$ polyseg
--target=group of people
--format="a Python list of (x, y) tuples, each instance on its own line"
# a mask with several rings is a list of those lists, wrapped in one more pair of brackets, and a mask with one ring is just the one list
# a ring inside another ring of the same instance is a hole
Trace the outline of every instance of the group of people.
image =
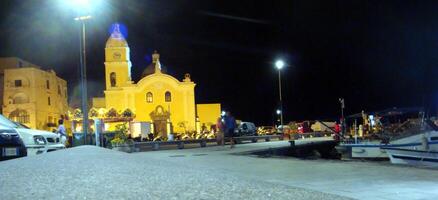
[(216, 126), (217, 128), (217, 142), (218, 144), (223, 146), (225, 143), (224, 138), (226, 137), (230, 138), (230, 144), (231, 148), (234, 148), (234, 142), (233, 138), (234, 134), (234, 131), (236, 127), (236, 121), (229, 111), (227, 111), (225, 115), (219, 118), (218, 118)]

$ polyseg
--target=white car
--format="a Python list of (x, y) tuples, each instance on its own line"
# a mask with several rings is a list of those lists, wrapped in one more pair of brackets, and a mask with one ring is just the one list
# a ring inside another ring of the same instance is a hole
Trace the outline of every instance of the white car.
[(4, 124), (9, 126), (17, 131), (25, 146), (27, 150), (27, 154), (28, 156), (32, 155), (36, 155), (53, 151), (66, 148), (60, 141), (60, 137), (56, 134), (51, 132), (40, 130), (31, 129), (19, 123), (13, 122), (6, 118), (2, 115), (0, 115), (0, 121)]

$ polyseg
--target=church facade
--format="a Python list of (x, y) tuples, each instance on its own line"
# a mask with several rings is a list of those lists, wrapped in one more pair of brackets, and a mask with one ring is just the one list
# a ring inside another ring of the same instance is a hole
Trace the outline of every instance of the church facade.
[(169, 131), (182, 133), (199, 129), (199, 124), (211, 124), (215, 122), (198, 122), (199, 116), (220, 116), (220, 104), (203, 104), (208, 110), (203, 109), (202, 113), (196, 113), (195, 94), (195, 88), (196, 84), (192, 81), (189, 74), (185, 74), (183, 80), (181, 81), (165, 73), (161, 66), (160, 59), (160, 55), (155, 51), (152, 56), (152, 62), (144, 71), (141, 79), (135, 84), (131, 78), (131, 71), (130, 50), (127, 42), (121, 33), (117, 23), (106, 43), (105, 52), (105, 79), (106, 90), (104, 91), (105, 99), (93, 99), (93, 102), (100, 102), (101, 105), (92, 105), (96, 108), (104, 106), (106, 110), (114, 109), (120, 113), (128, 109), (134, 113), (133, 122), (148, 122), (152, 124), (155, 134), (166, 135)]

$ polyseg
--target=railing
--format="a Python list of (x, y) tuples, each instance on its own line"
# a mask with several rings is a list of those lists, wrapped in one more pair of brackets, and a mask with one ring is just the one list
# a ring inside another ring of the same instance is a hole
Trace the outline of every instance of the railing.
[(194, 144), (199, 143), (201, 147), (206, 147), (207, 142), (214, 142), (217, 140), (215, 139), (196, 139), (194, 140), (187, 140), (167, 141), (158, 141), (140, 142), (136, 142), (134, 143), (134, 147), (135, 151), (139, 152), (141, 148), (148, 147), (152, 147), (153, 150), (159, 150), (160, 146), (173, 145), (177, 145), (178, 149), (183, 149), (185, 144)]
[[(272, 139), (276, 138), (280, 140), (283, 140), (284, 135), (262, 135), (258, 136), (245, 136), (233, 137), (233, 140), (235, 140), (235, 143), (241, 143), (242, 141), (246, 141), (257, 142), (259, 138), (260, 139), (264, 139), (267, 143), (268, 142)], [(226, 141), (228, 141), (231, 139), (229, 138), (225, 138)]]
[(301, 133), (291, 134), (291, 138), (290, 139), (292, 140), (308, 138), (319, 137), (328, 137), (332, 135), (332, 133), (330, 132), (309, 132), (305, 133)]
[[(176, 145), (178, 149), (184, 149), (185, 144), (200, 144), (200, 147), (206, 147), (208, 142), (209, 143), (215, 143), (218, 141), (215, 139), (195, 139), (191, 140), (186, 140), (164, 141), (156, 141), (138, 142), (134, 142), (134, 143), (133, 147), (135, 152), (138, 152), (147, 147), (152, 147), (152, 150), (159, 150), (161, 146), (167, 146)], [(246, 141), (256, 142), (260, 139), (264, 139), (266, 142), (271, 141), (271, 139), (277, 138), (281, 140), (283, 139), (283, 135), (264, 135), (260, 136), (243, 136), (230, 138), (225, 136), (224, 141), (227, 142), (231, 141), (232, 138), (236, 144)]]

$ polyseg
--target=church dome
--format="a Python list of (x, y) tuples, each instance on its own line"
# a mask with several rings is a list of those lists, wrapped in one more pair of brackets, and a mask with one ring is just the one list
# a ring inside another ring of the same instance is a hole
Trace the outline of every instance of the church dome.
[(152, 56), (152, 63), (151, 63), (146, 67), (141, 76), (141, 78), (142, 78), (155, 73), (159, 71), (159, 72), (164, 73), (166, 73), (167, 70), (161, 66), (160, 62), (159, 61), (159, 54), (155, 51)]
[(117, 23), (116, 23), (112, 32), (106, 43), (106, 47), (128, 47), (128, 44), (123, 35), (120, 31), (120, 25)]

